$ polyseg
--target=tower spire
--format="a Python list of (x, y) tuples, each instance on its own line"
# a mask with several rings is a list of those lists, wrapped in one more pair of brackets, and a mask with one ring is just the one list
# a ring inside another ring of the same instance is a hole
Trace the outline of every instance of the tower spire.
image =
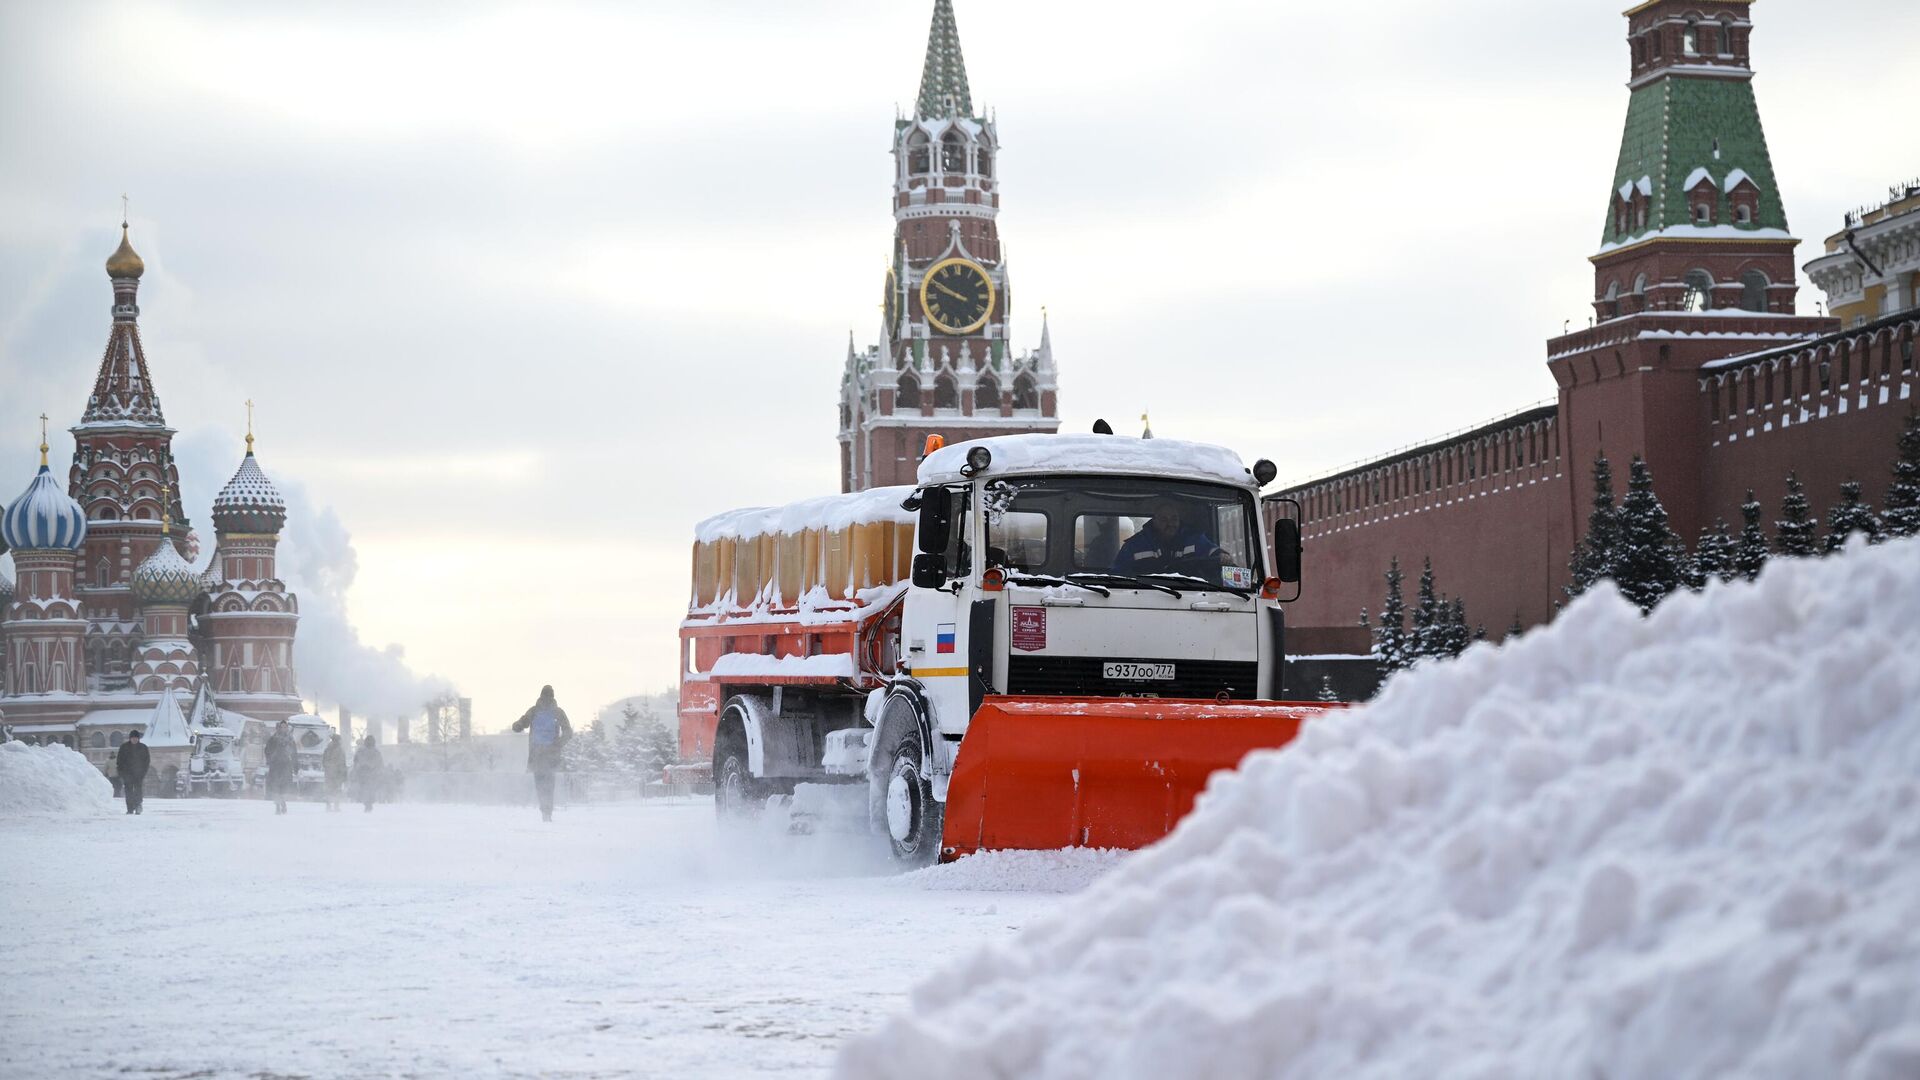
[(247, 456), (253, 456), (255, 437), (253, 431), (253, 420), (254, 402), (249, 398), (245, 403), (247, 410), (247, 432), (245, 440), (247, 448)]
[(42, 432), (39, 446), (40, 456), (40, 466), (44, 468), (48, 467), (49, 462), (48, 458), (49, 446), (47, 439), (47, 427), (49, 419), (48, 415), (43, 412), (40, 417)]
[(939, 119), (972, 116), (973, 108), (957, 26), (950, 0), (936, 0), (931, 25), (922, 80), (917, 103), (917, 117), (924, 119)]

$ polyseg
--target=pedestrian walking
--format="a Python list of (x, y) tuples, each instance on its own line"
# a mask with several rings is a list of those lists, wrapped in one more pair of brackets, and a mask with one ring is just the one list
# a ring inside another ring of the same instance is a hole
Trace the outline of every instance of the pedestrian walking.
[(116, 756), (116, 770), (120, 778), (127, 814), (134, 815), (143, 813), (143, 783), (150, 766), (150, 751), (143, 743), (140, 730), (129, 731)]
[(352, 782), (357, 798), (363, 802), (365, 812), (371, 812), (382, 782), (383, 762), (374, 737), (369, 734), (356, 752), (352, 766)]
[(326, 796), (327, 810), (337, 812), (340, 808), (344, 788), (348, 780), (349, 769), (343, 743), (339, 734), (335, 733), (331, 737), (322, 758)]
[(266, 743), (265, 754), (267, 769), (265, 785), (268, 796), (274, 800), (276, 814), (287, 814), (287, 799), (289, 790), (292, 786), (297, 764), (297, 752), (289, 721), (281, 720)]
[(561, 762), (561, 751), (574, 734), (565, 711), (557, 705), (552, 686), (542, 687), (538, 701), (511, 726), (514, 732), (529, 731), (528, 770), (533, 774), (536, 793), (543, 819), (550, 822), (553, 814), (555, 774)]

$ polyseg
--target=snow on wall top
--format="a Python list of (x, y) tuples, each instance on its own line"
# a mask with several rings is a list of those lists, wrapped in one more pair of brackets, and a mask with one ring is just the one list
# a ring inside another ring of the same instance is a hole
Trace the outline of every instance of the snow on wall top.
[(938, 1075), (1052, 1078), (1104, 1076), (1912, 1076), (1920, 1024), (1920, 939), (1911, 918), (1920, 876), (1920, 671), (1905, 646), (1920, 615), (1920, 538), (1815, 559), (1775, 559), (1756, 580), (1674, 595), (1645, 619), (1609, 586), (1578, 599), (1549, 627), (1394, 677), (1376, 702), (1311, 722), (1289, 748), (1251, 754), (1237, 772), (1216, 774), (1194, 812), (1166, 839), (1018, 934), (926, 978), (892, 1020), (842, 1049), (837, 1075), (856, 1079)]
[(1236, 454), (1225, 448), (1209, 444), (1163, 439), (1138, 439), (1115, 435), (1071, 434), (1020, 434), (985, 438), (949, 445), (927, 457), (919, 466), (918, 479), (922, 485), (955, 482), (965, 479), (959, 472), (971, 447), (986, 446), (993, 456), (987, 473), (1082, 471), (1189, 478), (1251, 486), (1250, 471)]
[(860, 492), (825, 496), (776, 507), (750, 507), (726, 512), (703, 520), (695, 528), (696, 539), (704, 544), (719, 540), (819, 529), (836, 530), (850, 525), (886, 522), (912, 524), (916, 519), (899, 505), (914, 491), (909, 486), (875, 488)]

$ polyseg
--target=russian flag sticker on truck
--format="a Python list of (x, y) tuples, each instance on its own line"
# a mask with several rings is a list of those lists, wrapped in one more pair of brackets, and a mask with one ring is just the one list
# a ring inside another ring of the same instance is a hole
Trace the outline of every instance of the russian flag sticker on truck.
[(956, 649), (956, 624), (938, 624), (936, 630), (936, 653), (954, 653)]

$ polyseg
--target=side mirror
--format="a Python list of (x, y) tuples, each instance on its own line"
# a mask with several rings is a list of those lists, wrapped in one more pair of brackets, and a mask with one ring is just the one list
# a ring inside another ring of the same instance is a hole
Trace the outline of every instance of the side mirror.
[(920, 553), (914, 557), (912, 565), (912, 583), (915, 588), (938, 589), (945, 585), (948, 577), (944, 553)]
[(953, 500), (945, 490), (936, 488), (924, 491), (921, 495), (917, 533), (917, 544), (919, 551), (923, 553), (944, 555), (949, 546), (951, 535)]
[(1299, 523), (1291, 518), (1279, 518), (1273, 524), (1273, 542), (1275, 562), (1275, 576), (1284, 583), (1293, 584), (1301, 581), (1302, 547)]

